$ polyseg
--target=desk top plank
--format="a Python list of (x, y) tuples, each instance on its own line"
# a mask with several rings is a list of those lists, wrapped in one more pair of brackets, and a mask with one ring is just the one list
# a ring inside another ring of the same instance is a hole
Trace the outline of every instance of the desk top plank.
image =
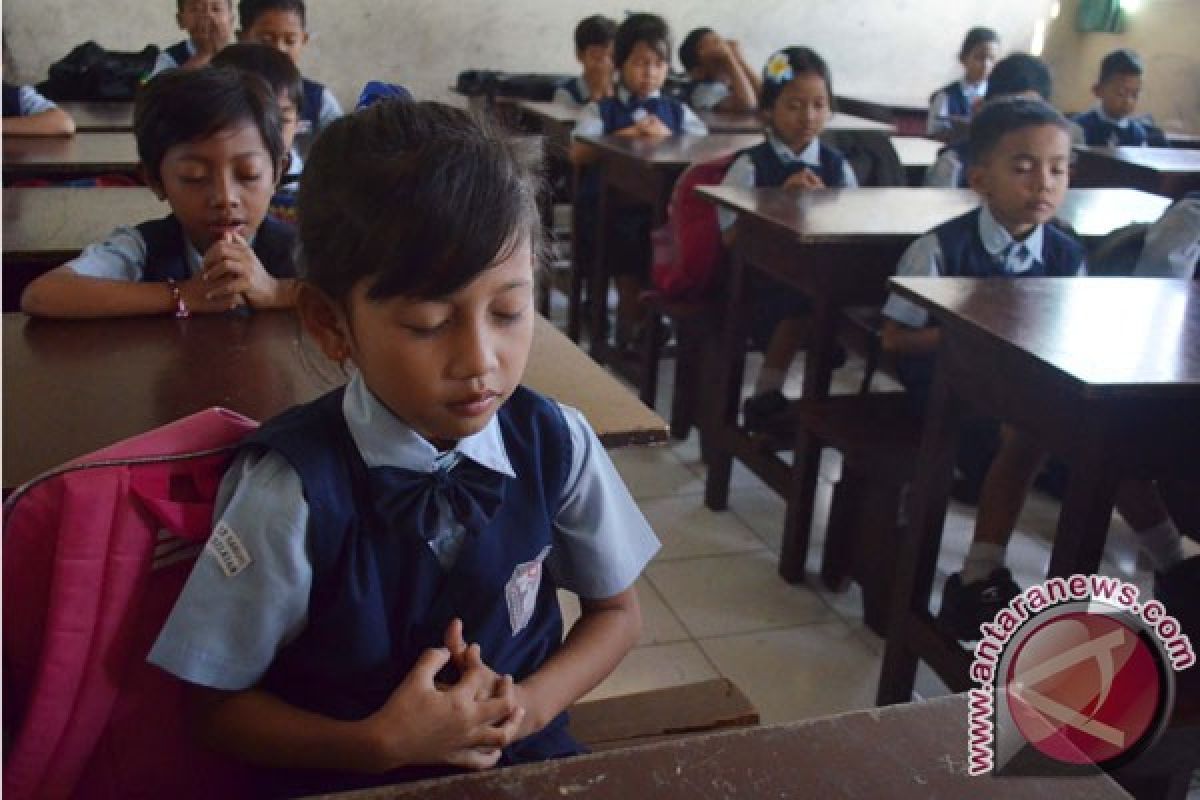
[(388, 798), (421, 798), (425, 800), (488, 800), (567, 797), (583, 800), (646, 798), (697, 800), (738, 797), (912, 798), (984, 796), (1017, 800), (1109, 800), (1129, 796), (1104, 774), (1080, 778), (1013, 778), (969, 777), (966, 772), (967, 712), (963, 695), (784, 724), (697, 735), (668, 742), (607, 751), (585, 756), (330, 796), (351, 800), (384, 800)]
[(944, 143), (928, 138), (916, 136), (892, 136), (890, 141), (897, 154), (902, 165), (907, 168), (930, 167), (936, 162), (940, 150), (945, 147)]
[[(262, 421), (341, 384), (346, 377), (315, 350), (290, 312), (263, 312), (245, 317), (197, 316), (187, 320), (159, 317), (77, 321), (36, 320), (17, 313), (3, 314), (4, 486), (10, 489), (63, 462), (211, 406), (222, 406)], [(581, 410), (607, 447), (666, 441), (666, 423), (540, 316), (524, 383)]]
[[(745, 133), (762, 133), (764, 125), (764, 120), (760, 113), (755, 111), (739, 112), (711, 111), (696, 111), (697, 116), (707, 125), (710, 134)], [(894, 133), (896, 128), (891, 124), (848, 113), (834, 112), (825, 126), (826, 132), (849, 131), (858, 131)]]
[(75, 123), (77, 132), (131, 132), (133, 128), (133, 102), (111, 101), (113, 102), (63, 102), (57, 104), (72, 117)]
[(118, 225), (131, 225), (166, 215), (170, 208), (147, 188), (85, 188), (55, 187), (51, 188), (11, 188), (3, 190), (3, 254), (6, 261), (61, 263), (74, 257), (88, 244), (103, 239)]
[(609, 135), (603, 136), (581, 136), (576, 138), (597, 148), (600, 154), (634, 159), (654, 166), (674, 168), (683, 168), (694, 162), (714, 159), (750, 147), (762, 141), (763, 135), (757, 134), (713, 134), (705, 136), (680, 135), (657, 139), (636, 139)]
[(1114, 160), (1159, 172), (1180, 173), (1200, 173), (1200, 153), (1194, 149), (1184, 148), (1142, 147), (1123, 146), (1114, 148), (1102, 147), (1092, 147), (1076, 148), (1093, 156)]
[(1146, 395), (1195, 398), (1200, 410), (1200, 285), (1193, 281), (1140, 278), (1026, 278), (1021, 280), (950, 278), (892, 278), (892, 285), (900, 294), (927, 309), (946, 328), (965, 327), (980, 331), (1052, 368), (1091, 395), (1121, 396)]
[(101, 132), (85, 132), (63, 137), (3, 137), (4, 176), (48, 175), (70, 173), (100, 174), (108, 172), (130, 174), (136, 171), (138, 164), (135, 138), (129, 133)]

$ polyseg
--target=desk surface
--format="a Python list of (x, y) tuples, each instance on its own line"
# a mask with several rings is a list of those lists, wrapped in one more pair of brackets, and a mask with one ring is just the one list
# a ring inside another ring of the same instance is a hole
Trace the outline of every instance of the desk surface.
[(138, 163), (135, 138), (129, 133), (97, 132), (86, 132), (64, 137), (3, 137), (3, 171), (6, 176), (64, 173), (97, 173), (110, 172), (131, 173), (136, 170)]
[(865, 107), (874, 107), (894, 112), (916, 114), (924, 114), (928, 112), (930, 103), (928, 95), (892, 93), (884, 91), (862, 92), (835, 95), (835, 102), (850, 107), (858, 106)]
[(583, 118), (583, 109), (569, 107), (559, 103), (549, 102), (541, 102), (529, 100), (518, 100), (514, 104), (517, 108), (534, 116), (562, 125), (574, 126)]
[(937, 159), (939, 151), (945, 147), (944, 143), (929, 138), (914, 136), (892, 136), (890, 141), (897, 154), (902, 165), (907, 168), (914, 167), (931, 167)]
[[(211, 316), (177, 320), (166, 316), (92, 321), (32, 320), (21, 314), (3, 314), (4, 486), (9, 489), (60, 463), (210, 406), (223, 406), (262, 421), (292, 405), (310, 400), (343, 382), (345, 378), (310, 345), (293, 314), (280, 312), (241, 317)], [(666, 423), (540, 316), (524, 382), (582, 411), (607, 447), (666, 441)]]
[[(818, 242), (897, 238), (911, 239), (978, 205), (978, 196), (970, 190), (931, 188), (880, 188), (830, 189), (796, 193), (782, 188), (758, 189), (706, 185), (697, 192), (735, 211), (753, 214), (771, 224), (789, 229), (802, 240)], [(1167, 198), (1133, 189), (1071, 189), (1059, 211), (1059, 218), (1068, 223), (1084, 238), (1096, 238), (1130, 223), (1155, 221), (1171, 203)]]
[(763, 140), (762, 134), (713, 134), (705, 136), (678, 135), (659, 139), (637, 139), (613, 136), (583, 136), (577, 138), (594, 146), (603, 155), (623, 156), (657, 166), (670, 167), (685, 167), (694, 162), (717, 158), (757, 144)]
[[(732, 133), (759, 133), (763, 130), (764, 122), (759, 112), (753, 111), (743, 112), (697, 111), (697, 115), (707, 126), (711, 134)], [(825, 131), (873, 131), (890, 133), (896, 131), (893, 125), (864, 117), (846, 113), (834, 112), (825, 127)]]
[(898, 292), (929, 310), (943, 325), (963, 325), (977, 329), (1055, 370), (1082, 387), (1088, 396), (1153, 394), (1175, 398), (1192, 396), (1200, 404), (1200, 285), (1192, 281), (1137, 278), (1028, 278), (1020, 280), (977, 280), (961, 278), (893, 278), (892, 283)]
[(74, 119), (77, 132), (131, 132), (133, 128), (133, 102), (64, 102), (57, 104)]
[(63, 188), (12, 188), (3, 190), (3, 253), (5, 260), (54, 262), (59, 263), (74, 257), (88, 244), (107, 236), (117, 225), (130, 225), (166, 215), (170, 209), (147, 188)]
[(670, 742), (619, 749), (574, 758), (335, 795), (346, 800), (383, 800), (389, 798), (488, 800), (570, 797), (582, 800), (649, 798), (700, 800), (741, 797), (897, 798), (976, 797), (1058, 800), (1128, 798), (1127, 794), (1104, 774), (1080, 778), (971, 777), (967, 775), (967, 711), (963, 695), (797, 722), (692, 736)]
[(1154, 147), (1136, 147), (1124, 146), (1115, 148), (1099, 147), (1082, 147), (1077, 149), (1091, 156), (1113, 160), (1162, 173), (1191, 174), (1200, 174), (1200, 151), (1186, 148)]

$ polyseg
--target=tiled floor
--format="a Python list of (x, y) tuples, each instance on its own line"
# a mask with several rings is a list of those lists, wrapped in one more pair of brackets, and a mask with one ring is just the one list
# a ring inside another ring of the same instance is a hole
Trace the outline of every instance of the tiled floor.
[[(808, 561), (808, 577), (802, 585), (788, 585), (775, 573), (785, 510), (782, 500), (742, 467), (736, 465), (728, 511), (712, 513), (703, 504), (704, 469), (694, 432), (688, 440), (654, 448), (627, 448), (610, 454), (664, 546), (637, 583), (646, 624), (641, 642), (610, 677), (591, 693), (594, 698), (727, 676), (752, 699), (765, 722), (792, 720), (872, 706), (884, 643), (861, 622), (861, 598), (856, 586), (839, 595), (823, 588), (815, 576), (825, 531), (818, 523)], [(1009, 550), (1009, 565), (1023, 586), (1044, 578), (1057, 511), (1056, 501), (1037, 494), (1030, 497)], [(933, 603), (936, 609), (945, 577), (959, 568), (973, 528), (973, 508), (953, 505), (947, 520)], [(1148, 592), (1152, 575), (1139, 560), (1131, 532), (1115, 517), (1105, 558), (1105, 571), (1134, 581)], [(835, 455), (827, 452), (818, 493), (818, 517), (824, 517), (839, 466)], [(916, 690), (925, 697), (947, 692), (938, 679), (922, 668)], [(837, 375), (844, 392), (858, 386), (853, 363)], [(666, 363), (659, 409), (669, 408), (672, 369)], [(569, 624), (578, 613), (573, 598), (563, 596)], [(799, 394), (799, 365), (787, 390)], [(747, 374), (756, 374), (752, 359)]]

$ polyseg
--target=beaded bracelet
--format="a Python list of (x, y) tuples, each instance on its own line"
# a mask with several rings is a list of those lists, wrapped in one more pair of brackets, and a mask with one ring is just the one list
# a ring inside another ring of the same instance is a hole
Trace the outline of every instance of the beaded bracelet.
[(185, 319), (190, 317), (190, 312), (184, 299), (180, 288), (176, 280), (168, 278), (167, 283), (170, 291), (172, 303), (174, 307), (174, 316), (178, 319)]

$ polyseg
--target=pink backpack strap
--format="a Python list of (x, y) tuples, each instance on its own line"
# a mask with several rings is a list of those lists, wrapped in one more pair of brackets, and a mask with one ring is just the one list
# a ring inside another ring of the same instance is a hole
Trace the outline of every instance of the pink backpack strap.
[(222, 409), (210, 409), (79, 459), (19, 489), (5, 506), (4, 629), (6, 702), (24, 711), (4, 771), (4, 792), (14, 797), (66, 797), (78, 794), (78, 782), (107, 724), (131, 661), (145, 659), (145, 652), (134, 652), (130, 638), (151, 570), (160, 529), (198, 543), (207, 536), (215, 489), (238, 441), (256, 425), (253, 421)]

